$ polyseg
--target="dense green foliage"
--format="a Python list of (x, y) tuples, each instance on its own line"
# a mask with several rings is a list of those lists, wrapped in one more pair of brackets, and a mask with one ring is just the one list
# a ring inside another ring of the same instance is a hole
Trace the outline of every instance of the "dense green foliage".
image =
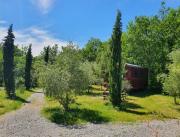
[(14, 70), (14, 37), (15, 39), (12, 28), (14, 27), (12, 25), (9, 27), (8, 34), (5, 38), (5, 40), (3, 48), (3, 66), (4, 70), (3, 68), (4, 80), (5, 86), (7, 93), (8, 97), (13, 98), (15, 97), (15, 87)]
[(81, 92), (82, 90), (87, 88), (85, 83), (87, 81), (83, 72), (80, 68), (81, 63), (79, 51), (71, 42), (67, 47), (63, 47), (62, 50), (58, 56), (57, 59), (56, 63), (45, 68), (44, 67), (44, 71), (41, 74), (41, 83), (45, 90), (46, 95), (55, 98), (63, 107), (65, 111), (69, 111), (69, 104), (73, 103), (75, 95)]
[(163, 40), (159, 40), (161, 39), (161, 32), (162, 31), (157, 28), (156, 27), (160, 24), (160, 20), (156, 17), (137, 17), (134, 23), (130, 23), (127, 34), (127, 45), (129, 49), (128, 51), (130, 56), (130, 57), (129, 61), (134, 64), (137, 64), (142, 66), (148, 68), (149, 72), (149, 86), (158, 86), (153, 83), (156, 82), (156, 78), (157, 74), (161, 73), (164, 71), (166, 63), (166, 56), (168, 51), (166, 50), (165, 43)]
[(82, 51), (83, 55), (83, 59), (87, 60), (91, 62), (92, 61), (96, 61), (96, 58), (98, 53), (98, 49), (102, 44), (102, 43), (99, 39), (93, 38), (91, 38), (85, 46), (85, 48), (83, 48), (83, 53)]
[(96, 84), (101, 84), (103, 80), (101, 79), (100, 74), (100, 66), (95, 62), (90, 62), (86, 61), (82, 63), (81, 64), (80, 69), (82, 70), (85, 77), (86, 78), (83, 84), (85, 84), (85, 87), (90, 87), (88, 88), (89, 91), (89, 89), (91, 86), (91, 85)]
[(17, 46), (19, 45), (15, 46), (14, 61), (15, 71), (14, 69), (15, 77), (15, 86), (16, 88), (20, 88), (24, 87), (24, 82), (25, 68), (26, 58), (25, 60), (26, 56), (27, 48), (28, 47), (20, 48)]
[(32, 76), (31, 76), (32, 62), (33, 58), (31, 49), (31, 45), (30, 45), (27, 52), (26, 57), (25, 73), (25, 86), (28, 91), (32, 86)]
[(168, 68), (169, 69), (169, 73), (166, 79), (165, 78), (164, 86), (164, 90), (170, 94), (170, 95), (174, 96), (174, 101), (177, 105), (177, 101), (176, 98), (179, 97), (180, 97), (180, 49), (179, 49), (175, 51), (173, 51), (170, 55), (170, 57), (172, 61), (172, 65), (171, 63)]
[(180, 32), (180, 24), (179, 20), (180, 16), (180, 8), (176, 9), (169, 9), (169, 10), (164, 7), (163, 7), (160, 13), (160, 19), (158, 16), (154, 16), (150, 17), (144, 16), (136, 17), (135, 21), (131, 22), (128, 26), (127, 32), (123, 35), (123, 53), (125, 61), (126, 62), (134, 64), (140, 65), (149, 69), (149, 87), (152, 88), (160, 88), (161, 90), (162, 83), (156, 78), (160, 75), (164, 73), (168, 73), (167, 69), (166, 67), (169, 62), (168, 55), (173, 49), (177, 49), (178, 48), (180, 44), (179, 40)]
[(105, 81), (108, 82), (109, 80), (110, 56), (110, 42), (101, 42), (99, 39), (93, 38), (92, 37), (81, 51), (82, 56), (82, 60), (85, 62), (84, 65), (86, 67), (91, 64), (92, 65), (93, 63), (96, 69), (94, 69), (92, 68), (94, 67), (90, 67), (90, 69), (93, 69), (93, 74), (99, 77), (95, 79), (100, 79), (95, 81), (99, 81), (98, 84), (101, 80), (101, 82)]
[(97, 56), (96, 61), (100, 68), (100, 73), (99, 71), (100, 75), (100, 78), (104, 81), (108, 82), (109, 80), (110, 63), (110, 58), (111, 54), (110, 47), (110, 42), (103, 42), (101, 46), (99, 47), (98, 48), (98, 52)]
[(42, 58), (46, 64), (54, 64), (55, 63), (59, 50), (58, 52), (59, 48), (58, 50), (58, 46), (56, 43), (54, 46), (50, 47), (51, 46), (44, 47), (44, 52), (43, 50), (40, 56), (37, 56), (41, 58)]
[(49, 56), (50, 46), (44, 48), (45, 53), (44, 58), (45, 63), (48, 64), (49, 60)]
[(118, 10), (118, 12), (116, 20), (114, 27), (112, 36), (111, 49), (111, 56), (110, 73), (110, 87), (111, 101), (113, 105), (117, 106), (122, 102), (121, 95), (122, 77), (122, 66), (121, 52), (122, 48), (121, 46), (122, 42), (121, 41), (122, 31), (121, 14)]
[(49, 58), (49, 62), (52, 64), (55, 63), (58, 53), (58, 45), (56, 44), (50, 48)]

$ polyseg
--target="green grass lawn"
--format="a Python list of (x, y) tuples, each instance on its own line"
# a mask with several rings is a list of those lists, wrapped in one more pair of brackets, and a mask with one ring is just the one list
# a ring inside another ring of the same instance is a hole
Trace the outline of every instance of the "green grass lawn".
[(155, 95), (148, 93), (140, 92), (131, 96), (127, 96), (127, 100), (121, 108), (114, 108), (108, 100), (103, 100), (102, 93), (101, 91), (95, 91), (89, 95), (85, 95), (79, 96), (77, 98), (76, 104), (71, 105), (71, 111), (64, 114), (61, 108), (59, 108), (59, 103), (49, 98), (46, 99), (47, 101), (46, 105), (42, 111), (42, 113), (45, 117), (53, 122), (63, 124), (81, 124), (89, 122), (96, 123), (113, 122), (111, 123), (120, 122), (126, 122), (145, 121), (157, 119), (159, 120), (168, 119), (180, 119), (180, 105), (174, 105), (173, 98), (168, 96), (159, 95)]
[(6, 113), (7, 112), (11, 112), (9, 111), (15, 110), (21, 107), (22, 104), (26, 102), (26, 100), (33, 92), (28, 91), (24, 91), (24, 92), (18, 90), (16, 91), (17, 99), (15, 100), (11, 100), (7, 98), (5, 91), (1, 88), (0, 93), (0, 115), (2, 115)]

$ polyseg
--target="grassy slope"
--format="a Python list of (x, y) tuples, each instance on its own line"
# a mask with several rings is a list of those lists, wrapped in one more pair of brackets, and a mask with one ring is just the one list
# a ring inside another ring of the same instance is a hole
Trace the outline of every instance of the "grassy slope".
[(10, 111), (15, 110), (21, 107), (22, 104), (26, 102), (26, 100), (33, 92), (26, 91), (22, 93), (19, 93), (21, 92), (17, 90), (16, 94), (17, 96), (17, 100), (9, 100), (6, 96), (6, 94), (4, 90), (0, 90), (0, 115), (4, 114), (5, 113)]
[(127, 101), (123, 106), (122, 108), (113, 108), (113, 106), (108, 101), (104, 101), (102, 96), (102, 92), (96, 91), (92, 93), (94, 94), (79, 96), (77, 98), (76, 104), (71, 105), (71, 112), (67, 113), (64, 114), (60, 108), (59, 110), (59, 106), (58, 102), (54, 101), (51, 99), (47, 99), (47, 102), (45, 107), (42, 112), (44, 116), (52, 121), (57, 123), (68, 124), (76, 124), (90, 122), (96, 123), (107, 122), (127, 122), (142, 121), (156, 119), (162, 119), (169, 118), (180, 119), (180, 105), (174, 105), (173, 98), (171, 97), (160, 95), (151, 95), (139, 94), (141, 95), (136, 94), (135, 96), (128, 96)]

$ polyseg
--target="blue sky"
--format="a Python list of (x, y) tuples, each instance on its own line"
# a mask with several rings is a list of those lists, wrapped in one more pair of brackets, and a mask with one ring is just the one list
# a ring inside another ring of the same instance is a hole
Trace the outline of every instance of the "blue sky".
[[(14, 29), (16, 36), (16, 42), (21, 45), (31, 43), (34, 45), (34, 54), (38, 54), (43, 47), (49, 44), (56, 43), (63, 45), (65, 45), (67, 41), (74, 41), (82, 47), (91, 37), (95, 37), (99, 38), (104, 41), (111, 37), (112, 29), (114, 23), (117, 9), (121, 9), (122, 15), (123, 31), (125, 31), (129, 21), (134, 20), (135, 16), (144, 15), (156, 15), (160, 7), (161, 0), (0, 0), (0, 38), (5, 35), (8, 25), (12, 23), (14, 24)], [(166, 0), (167, 6), (175, 8), (180, 6), (180, 0)]]

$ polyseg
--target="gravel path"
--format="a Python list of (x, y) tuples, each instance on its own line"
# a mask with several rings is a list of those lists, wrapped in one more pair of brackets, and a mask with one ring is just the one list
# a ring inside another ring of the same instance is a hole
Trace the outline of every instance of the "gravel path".
[(44, 102), (43, 97), (44, 97), (43, 93), (34, 93), (29, 100), (31, 103), (26, 104), (20, 109), (14, 112), (12, 112), (0, 117), (0, 137), (180, 137), (180, 120), (157, 121), (153, 121), (149, 123), (144, 123), (124, 124), (87, 124), (84, 126), (80, 126), (66, 127), (61, 125), (57, 125), (48, 121), (44, 118), (40, 116), (40, 110)]

